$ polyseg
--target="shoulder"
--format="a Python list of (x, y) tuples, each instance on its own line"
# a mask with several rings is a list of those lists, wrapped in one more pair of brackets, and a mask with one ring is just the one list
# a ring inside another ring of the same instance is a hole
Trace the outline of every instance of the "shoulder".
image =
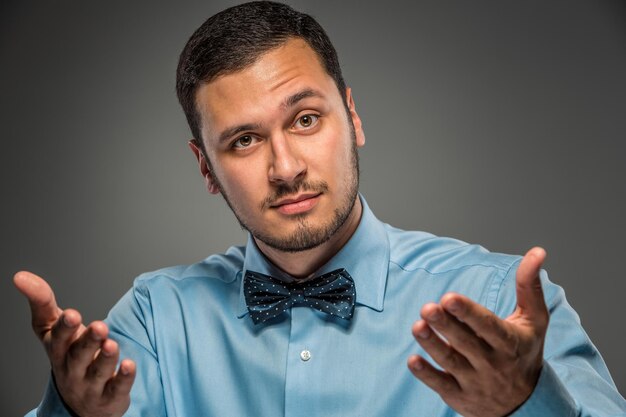
[(520, 260), (521, 256), (491, 252), (482, 246), (447, 237), (440, 237), (429, 233), (417, 231), (406, 231), (386, 225), (390, 246), (390, 268), (395, 271), (394, 276), (405, 279), (397, 280), (403, 289), (410, 285), (417, 285), (416, 292), (426, 293), (428, 299), (439, 299), (444, 293), (452, 291), (463, 294), (492, 310), (502, 315), (509, 313), (510, 301), (515, 302), (514, 292), (503, 290), (507, 287), (514, 288), (515, 271)]
[(430, 233), (419, 231), (407, 231), (386, 225), (390, 246), (390, 261), (405, 270), (416, 270), (421, 269), (433, 274), (444, 273), (470, 267), (482, 267), (496, 270), (505, 274), (522, 258), (518, 255), (514, 255), (492, 252), (480, 245), (472, 244), (453, 238), (436, 236)]
[[(238, 295), (238, 277), (241, 272), (245, 255), (245, 247), (231, 247), (225, 253), (212, 255), (202, 261), (188, 265), (173, 266), (141, 274), (135, 279), (132, 287), (116, 304), (107, 316), (107, 323), (116, 329), (127, 329), (137, 325), (131, 318), (135, 317), (151, 332), (156, 331), (148, 325), (158, 319), (163, 323), (169, 320), (178, 320), (187, 314), (195, 315), (210, 314), (207, 310), (215, 311), (225, 304), (231, 308), (237, 305)], [(204, 309), (200, 314), (196, 309)]]
[(134, 282), (134, 287), (138, 290), (151, 288), (156, 286), (165, 285), (183, 286), (193, 282), (200, 281), (206, 284), (228, 284), (233, 282), (237, 279), (237, 275), (242, 269), (243, 263), (245, 256), (245, 246), (233, 246), (224, 253), (212, 255), (199, 262), (188, 265), (180, 265), (168, 267), (153, 271), (144, 273), (138, 276)]

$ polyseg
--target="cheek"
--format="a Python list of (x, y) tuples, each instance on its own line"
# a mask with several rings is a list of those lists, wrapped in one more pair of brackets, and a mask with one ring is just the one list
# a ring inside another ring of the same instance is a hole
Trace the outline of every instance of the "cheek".
[(315, 160), (315, 166), (309, 165), (309, 178), (313, 180), (324, 180), (329, 186), (329, 191), (333, 194), (343, 194), (344, 190), (345, 180), (349, 174), (350, 162), (349, 153), (341, 147), (328, 147), (322, 152), (320, 152)]
[(267, 174), (259, 164), (250, 159), (239, 159), (223, 164), (223, 168), (220, 173), (220, 179), (224, 190), (232, 200), (239, 201), (245, 200), (247, 204), (239, 204), (245, 206), (250, 203), (263, 198), (266, 190), (267, 178)]
[(332, 166), (334, 170), (342, 173), (345, 171), (350, 169), (351, 165), (352, 143), (344, 137), (338, 137), (332, 142), (333, 146), (328, 148), (329, 150), (325, 156), (326, 161), (328, 162), (328, 166)]
[[(351, 161), (352, 140), (349, 131), (341, 133), (344, 129), (344, 126), (337, 126), (338, 123), (331, 127), (327, 128), (328, 134), (321, 136), (321, 140), (313, 145), (308, 145), (303, 151), (308, 158), (310, 167), (315, 167), (315, 171), (330, 173), (330, 171), (335, 171), (335, 175), (344, 168), (349, 168)], [(328, 180), (333, 180), (333, 178), (325, 178)]]
[(259, 176), (250, 173), (234, 177), (230, 177), (226, 183), (226, 187), (233, 198), (244, 198), (248, 199), (261, 192), (261, 187), (258, 180)]

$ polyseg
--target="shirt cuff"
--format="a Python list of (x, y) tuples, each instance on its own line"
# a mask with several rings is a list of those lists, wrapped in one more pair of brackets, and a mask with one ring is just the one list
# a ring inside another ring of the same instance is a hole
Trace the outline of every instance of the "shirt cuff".
[(509, 417), (534, 417), (538, 416), (547, 417), (578, 417), (577, 405), (555, 372), (548, 362), (544, 360), (540, 376), (534, 390), (529, 398), (516, 410)]
[[(77, 415), (71, 413), (65, 406), (64, 403), (57, 390), (51, 374), (49, 379), (43, 399), (38, 408), (36, 414), (37, 417), (72, 417)], [(29, 413), (26, 417), (30, 417), (33, 414)]]

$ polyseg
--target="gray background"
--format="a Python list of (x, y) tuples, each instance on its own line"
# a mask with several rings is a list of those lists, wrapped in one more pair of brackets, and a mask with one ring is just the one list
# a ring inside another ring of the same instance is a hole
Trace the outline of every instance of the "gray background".
[[(626, 65), (626, 7), (623, 1), (458, 1), (413, 2), (293, 1), (295, 6), (316, 16), (335, 42), (368, 137), (362, 153), (362, 191), (379, 218), (402, 228), (425, 230), (482, 244), (493, 251), (521, 253), (534, 244), (544, 245), (550, 254), (546, 265), (553, 280), (563, 286), (589, 334), (602, 352), (622, 393), (626, 392), (624, 309), (625, 197)], [(49, 372), (45, 354), (30, 329), (28, 306), (11, 285), (12, 274), (26, 268), (49, 279), (62, 306), (79, 308), (86, 320), (102, 318), (140, 272), (174, 264), (189, 263), (243, 241), (245, 236), (221, 199), (207, 195), (186, 142), (189, 132), (173, 92), (177, 57), (189, 35), (210, 15), (233, 2), (187, 2), (165, 7), (146, 2), (0, 2), (0, 114), (2, 203), (0, 207), (0, 318), (3, 332), (0, 360), (0, 415), (21, 414), (37, 405)]]

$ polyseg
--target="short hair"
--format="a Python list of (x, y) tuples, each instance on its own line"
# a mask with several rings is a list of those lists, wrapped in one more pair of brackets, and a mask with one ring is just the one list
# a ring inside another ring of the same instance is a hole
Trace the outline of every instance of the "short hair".
[(327, 73), (332, 77), (346, 106), (345, 86), (336, 51), (320, 24), (309, 15), (297, 11), (287, 5), (269, 1), (254, 1), (226, 9), (210, 17), (192, 34), (181, 54), (177, 69), (176, 86), (177, 96), (185, 114), (194, 139), (198, 142), (202, 150), (206, 152), (201, 135), (201, 118), (196, 106), (196, 93), (201, 84), (210, 82), (220, 76), (240, 71), (253, 64), (262, 54), (280, 46), (290, 39), (297, 38), (303, 39), (316, 53)]

